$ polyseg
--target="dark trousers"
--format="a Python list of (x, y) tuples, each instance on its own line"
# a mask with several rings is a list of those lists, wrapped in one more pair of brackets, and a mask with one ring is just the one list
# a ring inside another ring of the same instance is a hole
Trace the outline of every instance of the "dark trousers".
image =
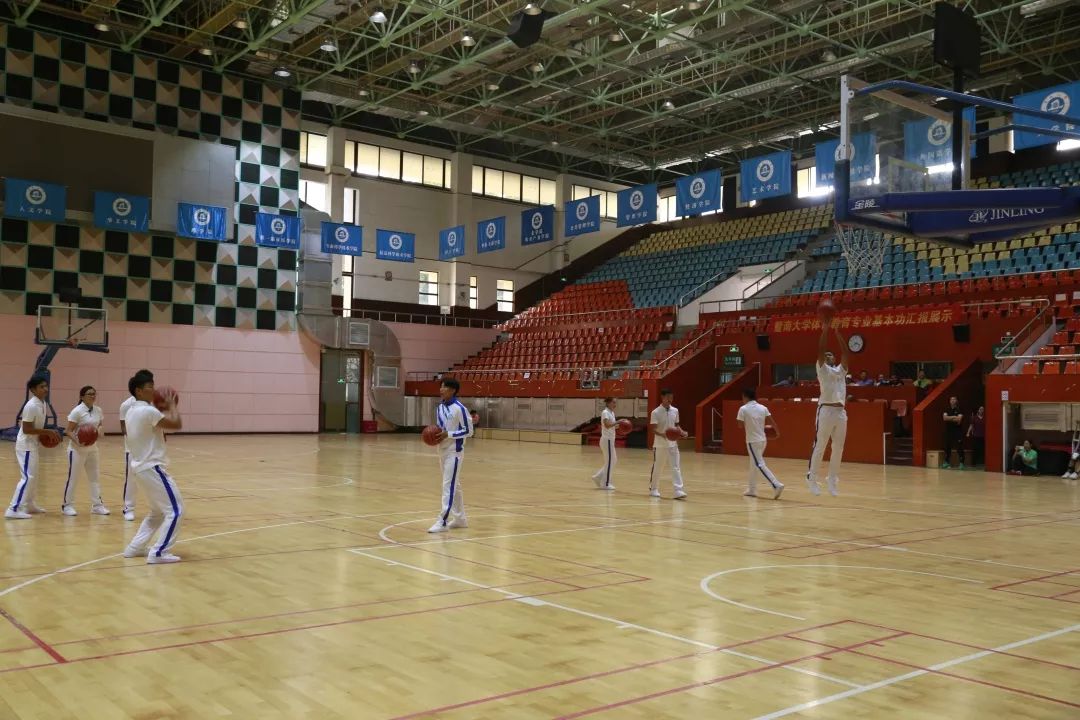
[(1019, 455), (1014, 455), (1011, 462), (1011, 470), (1020, 472), (1022, 475), (1031, 476), (1039, 475), (1037, 469), (1031, 467), (1025, 464)]
[(957, 464), (963, 464), (963, 439), (961, 434), (957, 431), (950, 429), (946, 430), (944, 445), (944, 463), (951, 463), (951, 454), (954, 449), (958, 451), (958, 460)]
[(984, 464), (985, 446), (985, 438), (972, 436), (973, 456), (972, 464), (976, 466)]

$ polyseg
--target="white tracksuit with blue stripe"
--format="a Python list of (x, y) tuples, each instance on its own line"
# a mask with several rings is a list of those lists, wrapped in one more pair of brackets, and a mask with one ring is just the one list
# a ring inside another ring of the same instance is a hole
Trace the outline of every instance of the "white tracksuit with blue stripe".
[(448, 437), (439, 444), (438, 449), (442, 471), (442, 503), (439, 516), (435, 524), (446, 527), (463, 526), (466, 522), (461, 485), (461, 468), (465, 440), (473, 435), (473, 425), (470, 413), (456, 397), (448, 401), (440, 402), (436, 410), (436, 424), (448, 433)]

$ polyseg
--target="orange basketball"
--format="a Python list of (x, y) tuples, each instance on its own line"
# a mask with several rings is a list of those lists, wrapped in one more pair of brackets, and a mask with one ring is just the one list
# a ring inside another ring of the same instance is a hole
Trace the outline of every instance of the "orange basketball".
[(836, 307), (835, 306), (830, 298), (824, 298), (820, 303), (818, 307), (818, 316), (823, 321), (831, 321), (835, 315), (836, 311)]
[(471, 416), (471, 421), (474, 428), (478, 425), (480, 421), (480, 417), (478, 413), (472, 411)]
[(85, 424), (77, 427), (76, 434), (78, 441), (81, 446), (88, 447), (94, 444), (97, 440), (99, 436), (98, 430), (95, 425)]
[(176, 390), (167, 386), (159, 388), (155, 388), (153, 404), (159, 411), (165, 411), (168, 407), (170, 397), (173, 403), (178, 406), (179, 404), (179, 396)]
[(48, 448), (56, 448), (60, 443), (59, 435), (50, 433), (51, 434), (43, 434), (38, 436), (41, 446)]
[(434, 425), (429, 425), (423, 429), (421, 435), (424, 443), (430, 446), (436, 446), (439, 442), (438, 438), (441, 432), (440, 428)]
[(678, 440), (682, 438), (682, 432), (678, 428), (674, 427), (669, 427), (665, 432), (666, 438), (670, 440)]
[(625, 418), (618, 421), (615, 428), (616, 434), (621, 436), (629, 434), (633, 429), (633, 423), (628, 419)]

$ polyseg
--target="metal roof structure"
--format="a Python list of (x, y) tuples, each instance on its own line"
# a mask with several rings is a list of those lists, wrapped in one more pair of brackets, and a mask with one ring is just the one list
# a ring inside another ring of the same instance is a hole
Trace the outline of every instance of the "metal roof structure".
[[(541, 41), (521, 50), (504, 36), (513, 17), (526, 7), (522, 0), (23, 0), (0, 4), (0, 16), (5, 22), (300, 88), (305, 118), (476, 154), (618, 182), (664, 181), (706, 167), (733, 168), (738, 160), (775, 149), (792, 148), (797, 156), (812, 153), (814, 143), (836, 135), (839, 75), (850, 71), (869, 81), (903, 79), (948, 88), (952, 74), (932, 62), (934, 0), (536, 0), (546, 17)], [(959, 4), (975, 12), (983, 32), (982, 76), (968, 84), (981, 95), (1000, 98), (1080, 78), (1080, 4), (1075, 0), (968, 0)]]

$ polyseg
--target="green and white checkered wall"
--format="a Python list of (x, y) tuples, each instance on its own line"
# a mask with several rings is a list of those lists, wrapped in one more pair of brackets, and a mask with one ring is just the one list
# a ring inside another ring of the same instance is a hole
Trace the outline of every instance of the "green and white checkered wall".
[(35, 313), (39, 304), (51, 304), (58, 288), (78, 285), (93, 304), (107, 309), (111, 320), (203, 325), (257, 329), (294, 329), (296, 252), (255, 247), (254, 226), (256, 212), (298, 214), (300, 101), (299, 92), (174, 63), (9, 26), (0, 26), (0, 101), (55, 113), (230, 145), (236, 151), (234, 238), (223, 244), (162, 235), (107, 231), (80, 224), (51, 224), (4, 218), (0, 224), (0, 313)]

